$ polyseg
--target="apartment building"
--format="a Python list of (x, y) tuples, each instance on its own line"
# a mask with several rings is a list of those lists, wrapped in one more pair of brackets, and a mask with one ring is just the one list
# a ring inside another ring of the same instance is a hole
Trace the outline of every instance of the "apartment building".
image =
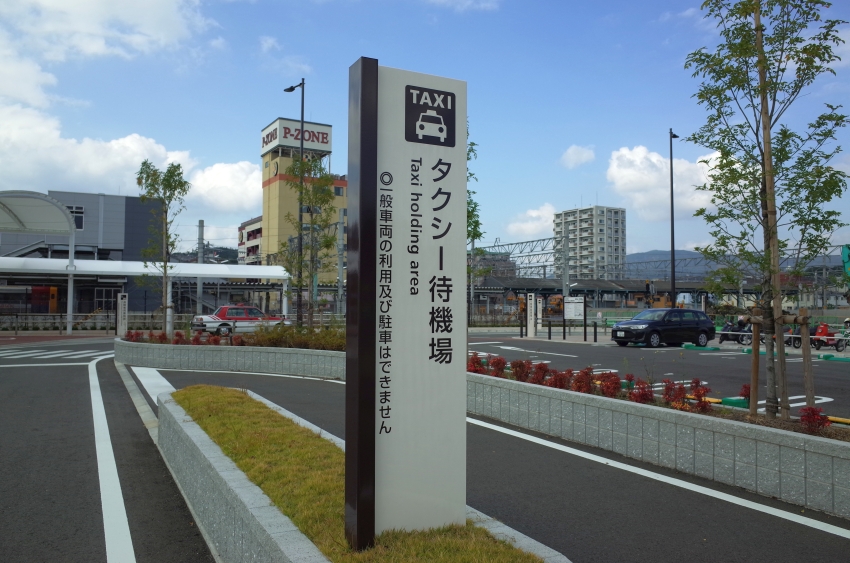
[(598, 279), (615, 280), (624, 279), (623, 268), (626, 252), (626, 212), (623, 208), (595, 206), (563, 211), (554, 215), (555, 276), (562, 276), (564, 262), (566, 258), (571, 279)]

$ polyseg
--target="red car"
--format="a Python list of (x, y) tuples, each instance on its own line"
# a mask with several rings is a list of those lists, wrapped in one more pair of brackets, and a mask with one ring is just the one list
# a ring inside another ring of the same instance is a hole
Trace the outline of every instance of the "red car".
[(192, 318), (192, 332), (201, 331), (224, 336), (228, 335), (232, 332), (237, 333), (252, 332), (259, 326), (274, 326), (282, 323), (286, 325), (292, 324), (284, 317), (270, 316), (264, 313), (258, 308), (248, 305), (238, 304), (219, 307), (212, 315), (196, 316)]

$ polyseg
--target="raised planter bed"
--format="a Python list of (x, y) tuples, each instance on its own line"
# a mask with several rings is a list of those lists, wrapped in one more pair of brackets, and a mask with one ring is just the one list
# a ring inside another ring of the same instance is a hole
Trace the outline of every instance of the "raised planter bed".
[(850, 443), (624, 401), (476, 374), (467, 373), (467, 410), (471, 413), (495, 419), (530, 430), (597, 447), (647, 462), (746, 489), (795, 504), (850, 518)]
[(295, 375), (329, 379), (345, 380), (345, 353), (333, 351), (237, 346), (201, 346), (137, 343), (115, 339), (115, 361), (126, 364), (164, 369), (183, 369), (246, 372)]

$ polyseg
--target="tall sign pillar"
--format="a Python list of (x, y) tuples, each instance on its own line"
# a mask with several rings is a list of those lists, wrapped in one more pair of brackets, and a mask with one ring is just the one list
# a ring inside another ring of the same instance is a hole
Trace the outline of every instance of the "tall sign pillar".
[(361, 58), (350, 68), (349, 117), (349, 199), (346, 388), (346, 536), (355, 550), (372, 546), (375, 535), (389, 529), (419, 530), (466, 522), (466, 353), (466, 82), (379, 66), (376, 59)]

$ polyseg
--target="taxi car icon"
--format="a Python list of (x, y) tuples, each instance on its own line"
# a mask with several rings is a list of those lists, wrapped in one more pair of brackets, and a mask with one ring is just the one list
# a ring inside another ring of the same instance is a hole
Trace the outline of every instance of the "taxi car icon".
[(416, 124), (416, 133), (420, 141), (425, 136), (439, 137), (441, 143), (445, 141), (447, 133), (442, 117), (433, 110), (428, 110), (421, 114)]

